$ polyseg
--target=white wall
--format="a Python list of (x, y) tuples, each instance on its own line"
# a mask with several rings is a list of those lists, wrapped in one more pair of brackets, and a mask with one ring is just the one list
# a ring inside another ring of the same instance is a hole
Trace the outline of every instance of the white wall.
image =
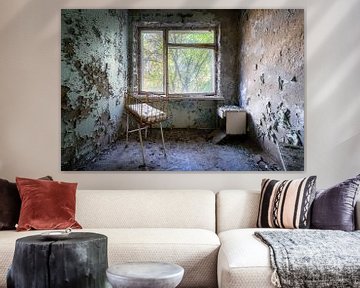
[[(299, 177), (313, 174), (318, 175), (318, 187), (325, 187), (337, 181), (360, 173), (360, 0), (286, 0), (240, 0), (192, 1), (188, 0), (168, 1), (164, 7), (161, 0), (138, 1), (128, 0), (119, 1), (41, 0), (0, 1), (0, 178), (14, 180), (15, 176), (36, 177), (50, 174), (56, 179), (67, 181), (77, 181), (81, 189), (152, 188), (207, 188), (215, 191), (228, 188), (243, 188), (258, 189), (263, 177), (272, 177), (281, 179)], [(306, 98), (305, 173), (206, 172), (111, 172), (88, 173), (84, 172), (60, 172), (60, 12), (61, 8), (305, 8), (306, 70)]]

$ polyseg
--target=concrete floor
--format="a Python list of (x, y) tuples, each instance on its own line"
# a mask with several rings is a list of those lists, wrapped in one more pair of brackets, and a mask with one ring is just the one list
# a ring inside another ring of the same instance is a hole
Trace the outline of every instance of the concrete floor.
[(146, 165), (143, 165), (141, 147), (138, 138), (138, 133), (134, 133), (130, 134), (128, 146), (126, 143), (125, 138), (112, 145), (89, 163), (76, 170), (91, 171), (257, 171), (280, 170), (279, 166), (272, 162), (268, 155), (244, 136), (227, 136), (217, 144), (213, 144), (214, 131), (191, 129), (168, 129), (164, 130), (165, 142), (167, 157), (164, 156), (161, 140), (160, 130), (156, 129), (152, 129), (148, 134), (148, 138), (144, 140), (144, 147), (145, 151)]

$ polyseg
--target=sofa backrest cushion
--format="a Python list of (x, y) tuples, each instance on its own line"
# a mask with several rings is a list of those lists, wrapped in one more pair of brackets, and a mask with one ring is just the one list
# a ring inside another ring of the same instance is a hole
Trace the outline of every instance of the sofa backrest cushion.
[[(236, 189), (238, 190), (222, 190), (216, 194), (216, 211), (217, 233), (233, 229), (248, 228), (256, 228), (260, 197), (261, 196), (260, 191), (253, 191)], [(360, 197), (359, 197), (356, 204), (355, 211), (356, 230), (360, 230)]]
[(76, 218), (84, 228), (192, 228), (207, 229), (215, 232), (215, 193), (208, 190), (78, 190), (76, 196)]
[(258, 210), (259, 209), (260, 193), (259, 191), (254, 191), (242, 190), (222, 190), (216, 194), (217, 218), (217, 233), (228, 230), (242, 228), (255, 228), (256, 226)]

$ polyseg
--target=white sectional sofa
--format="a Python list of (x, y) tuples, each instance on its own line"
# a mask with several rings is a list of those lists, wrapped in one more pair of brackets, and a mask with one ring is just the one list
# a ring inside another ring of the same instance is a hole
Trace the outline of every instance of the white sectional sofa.
[[(82, 231), (101, 233), (108, 237), (108, 255), (109, 265), (122, 262), (145, 261), (162, 261), (175, 263), (184, 267), (185, 271), (184, 277), (180, 287), (218, 287), (223, 288), (250, 287), (273, 287), (270, 280), (271, 274), (269, 251), (268, 247), (253, 236), (253, 232), (260, 229), (255, 228), (260, 195), (258, 191), (231, 190), (221, 191), (217, 194), (208, 190), (117, 190), (113, 191), (105, 190), (77, 190), (77, 197), (76, 218), (83, 227)], [(11, 265), (16, 239), (22, 237), (41, 233), (45, 231), (18, 232), (14, 231), (0, 231), (0, 288), (6, 287), (6, 277), (7, 269)], [(358, 202), (357, 209), (357, 223), (360, 224), (360, 206)]]

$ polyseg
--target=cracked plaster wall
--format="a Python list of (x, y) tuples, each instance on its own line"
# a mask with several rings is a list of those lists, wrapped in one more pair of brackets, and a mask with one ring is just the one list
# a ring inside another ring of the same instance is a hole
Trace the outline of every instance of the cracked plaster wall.
[[(238, 75), (237, 58), (239, 41), (238, 40), (238, 20), (241, 10), (193, 10), (129, 10), (129, 35), (134, 35), (129, 40), (129, 76), (129, 87), (134, 91), (138, 91), (137, 78), (137, 68), (136, 64), (138, 55), (137, 53), (136, 30), (132, 28), (135, 25), (175, 25), (179, 26), (184, 25), (188, 27), (192, 25), (212, 25), (216, 24), (220, 25), (220, 48), (219, 59), (221, 64), (218, 86), (218, 92), (219, 96), (223, 96), (225, 100), (219, 103), (221, 106), (224, 102), (227, 104), (238, 104)], [(170, 101), (169, 108), (170, 119), (165, 123), (165, 127), (174, 128), (204, 128), (211, 129), (216, 128), (216, 110), (219, 101), (209, 100), (193, 100), (182, 100)]]
[(103, 148), (110, 143), (117, 139), (122, 117), (124, 93), (127, 88), (127, 41), (128, 35), (127, 10), (62, 10), (61, 19), (61, 122), (61, 160), (62, 170), (71, 170), (77, 164), (90, 159)]
[(248, 112), (248, 124), (250, 133), (256, 137), (261, 145), (273, 155), (275, 159), (280, 159), (276, 144), (280, 142), (300, 146), (304, 146), (304, 77), (304, 10), (279, 10), (247, 10), (240, 19), (241, 32), (239, 65), (240, 69), (240, 103)]

